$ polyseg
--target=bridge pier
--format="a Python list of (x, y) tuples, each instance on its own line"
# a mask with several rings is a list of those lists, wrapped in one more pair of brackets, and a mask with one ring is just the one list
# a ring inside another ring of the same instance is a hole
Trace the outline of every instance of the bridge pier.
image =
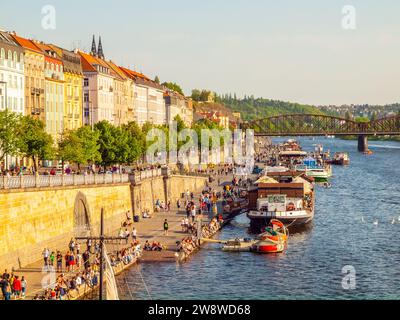
[(358, 138), (358, 151), (360, 152), (364, 152), (368, 151), (368, 140), (366, 135), (359, 135)]

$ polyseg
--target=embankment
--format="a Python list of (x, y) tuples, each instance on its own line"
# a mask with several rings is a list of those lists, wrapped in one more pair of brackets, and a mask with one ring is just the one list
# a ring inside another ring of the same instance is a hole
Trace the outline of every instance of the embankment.
[(127, 210), (139, 214), (144, 209), (153, 210), (153, 205), (156, 199), (176, 201), (185, 190), (198, 191), (205, 186), (207, 179), (203, 177), (183, 176), (159, 176), (137, 182), (132, 179), (130, 183), (120, 183), (105, 185), (96, 185), (53, 187), (30, 189), (12, 189), (0, 190), (0, 267), (10, 269), (23, 267), (41, 259), (41, 253), (46, 246), (52, 250), (59, 249), (65, 251), (70, 238), (87, 233), (98, 234), (101, 208), (104, 208), (105, 216), (105, 232), (108, 233), (117, 229), (126, 218)]

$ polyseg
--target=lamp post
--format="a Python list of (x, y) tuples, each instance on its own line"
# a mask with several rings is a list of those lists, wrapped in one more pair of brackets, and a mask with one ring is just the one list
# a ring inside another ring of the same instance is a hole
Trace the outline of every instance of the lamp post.
[[(7, 86), (8, 86), (7, 82), (3, 81), (0, 81), (0, 85), (1, 83), (4, 87), (4, 97), (5, 95), (4, 104), (5, 110), (8, 111), (8, 103)], [(8, 156), (6, 153), (5, 158), (5, 169), (8, 170)]]

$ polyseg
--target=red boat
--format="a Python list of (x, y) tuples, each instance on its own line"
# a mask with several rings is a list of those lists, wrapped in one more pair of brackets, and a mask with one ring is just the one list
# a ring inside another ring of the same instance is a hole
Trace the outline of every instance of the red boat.
[(269, 226), (266, 228), (265, 232), (258, 237), (259, 241), (254, 244), (251, 248), (251, 252), (262, 253), (279, 253), (284, 251), (286, 247), (288, 235), (288, 231), (284, 224), (278, 220), (272, 219)]

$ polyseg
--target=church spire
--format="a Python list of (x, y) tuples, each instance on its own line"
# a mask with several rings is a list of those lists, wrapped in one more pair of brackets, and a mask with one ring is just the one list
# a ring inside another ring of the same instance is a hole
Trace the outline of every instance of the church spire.
[(99, 38), (98, 53), (98, 57), (102, 59), (105, 59), (103, 49), (102, 47), (101, 36)]
[(95, 39), (95, 35), (93, 35), (92, 46), (91, 51), (91, 55), (96, 56), (97, 56), (97, 51)]

